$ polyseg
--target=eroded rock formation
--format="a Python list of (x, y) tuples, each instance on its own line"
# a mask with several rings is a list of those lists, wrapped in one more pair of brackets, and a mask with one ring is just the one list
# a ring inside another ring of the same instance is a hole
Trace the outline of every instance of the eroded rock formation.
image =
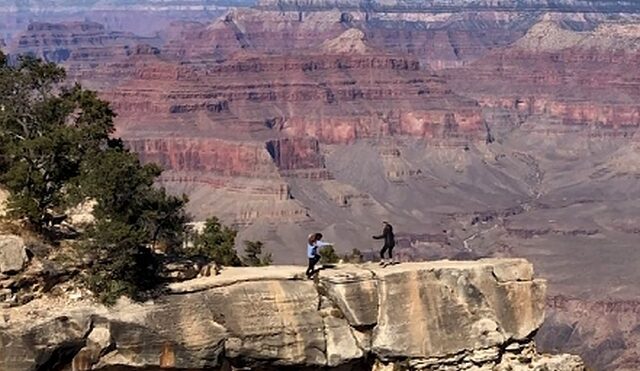
[(92, 370), (218, 369), (227, 370), (242, 367), (259, 370), (338, 368), (344, 370), (517, 370), (522, 369), (585, 370), (579, 358), (571, 356), (544, 356), (536, 353), (531, 338), (543, 321), (546, 283), (533, 277), (532, 266), (523, 259), (466, 262), (445, 261), (426, 263), (410, 263), (384, 268), (375, 265), (341, 265), (336, 268), (322, 270), (315, 281), (303, 279), (302, 267), (227, 268), (220, 276), (208, 277), (174, 284), (166, 296), (145, 304), (120, 304), (111, 310), (86, 303), (60, 308), (27, 308), (36, 304), (4, 310), (0, 330), (0, 367), (5, 371), (50, 370), (65, 367), (73, 371)]

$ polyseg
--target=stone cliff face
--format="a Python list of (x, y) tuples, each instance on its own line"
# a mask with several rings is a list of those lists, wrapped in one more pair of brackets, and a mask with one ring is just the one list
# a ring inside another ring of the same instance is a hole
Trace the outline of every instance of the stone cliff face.
[[(267, 59), (241, 58), (212, 65), (206, 62), (180, 66), (168, 66), (163, 62), (145, 59), (131, 65), (131, 75), (122, 84), (122, 88), (104, 93), (120, 115), (120, 126), (125, 136), (127, 131), (149, 130), (149, 120), (156, 115), (156, 129), (162, 129), (162, 122), (168, 119), (180, 122), (199, 121), (203, 123), (195, 126), (184, 125), (181, 136), (208, 129), (207, 121), (232, 129), (221, 135), (248, 135), (261, 132), (266, 137), (282, 134), (292, 137), (312, 136), (325, 143), (350, 143), (357, 139), (374, 137), (379, 135), (406, 134), (422, 137), (444, 137), (466, 133), (472, 136), (484, 127), (480, 108), (475, 102), (455, 95), (437, 75), (424, 75), (417, 60), (386, 55), (318, 55), (308, 54), (296, 56), (272, 56)], [(141, 123), (140, 114), (147, 114)]]
[(95, 67), (107, 61), (113, 62), (135, 54), (146, 52), (140, 45), (146, 44), (148, 48), (152, 48), (150, 44), (158, 43), (158, 39), (151, 37), (146, 38), (137, 36), (130, 33), (109, 31), (101, 24), (94, 22), (50, 23), (39, 22), (30, 24), (25, 32), (21, 34), (14, 43), (12, 49), (13, 53), (24, 54), (31, 53), (42, 57), (46, 60), (58, 63), (67, 62), (71, 73), (79, 73), (75, 69), (82, 70), (86, 68)]
[(542, 330), (536, 339), (539, 346), (544, 349), (552, 351), (560, 349), (576, 353), (581, 353), (584, 360), (595, 369), (611, 369), (629, 371), (638, 369), (638, 359), (635, 347), (640, 341), (636, 323), (637, 319), (640, 315), (640, 302), (635, 299), (617, 299), (611, 298), (599, 300), (582, 299), (560, 295), (549, 297), (547, 304), (547, 318)]
[[(543, 20), (530, 29), (525, 36), (510, 47), (492, 52), (460, 71), (455, 71), (452, 76), (456, 90), (465, 91), (471, 96), (479, 100), (484, 107), (515, 109), (523, 115), (559, 124), (558, 133), (567, 128), (603, 129), (593, 135), (607, 135), (607, 129), (616, 130), (618, 135), (632, 134), (640, 125), (640, 111), (635, 103), (639, 97), (638, 81), (635, 77), (640, 61), (637, 39), (640, 35), (640, 28), (635, 24), (605, 24), (588, 31), (573, 31), (562, 28), (558, 23), (550, 20)], [(608, 66), (603, 71), (597, 66)]]
[(258, 175), (263, 176), (277, 170), (263, 143), (256, 144), (231, 142), (213, 138), (209, 139), (203, 138), (177, 138), (169, 139), (165, 138), (153, 139), (128, 139), (127, 144), (130, 149), (138, 153), (143, 161), (156, 163), (169, 170), (184, 171), (191, 171), (228, 176), (253, 176)]
[(228, 268), (221, 275), (173, 284), (167, 296), (145, 304), (121, 304), (110, 310), (84, 303), (65, 308), (46, 308), (44, 313), (22, 308), (4, 310), (0, 329), (0, 367), (7, 371), (67, 369), (75, 371), (92, 370), (218, 369), (289, 370), (310, 370), (324, 368), (347, 370), (526, 370), (585, 370), (579, 358), (565, 355), (545, 356), (536, 353), (531, 338), (544, 319), (545, 281), (533, 278), (531, 265), (523, 260), (483, 260), (475, 262), (456, 262), (408, 263), (383, 269), (372, 265), (346, 265), (321, 271), (315, 281), (301, 279), (303, 267)]

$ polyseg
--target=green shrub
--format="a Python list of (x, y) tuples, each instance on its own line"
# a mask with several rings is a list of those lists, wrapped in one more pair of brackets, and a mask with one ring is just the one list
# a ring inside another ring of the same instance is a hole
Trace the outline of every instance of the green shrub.
[(325, 246), (321, 248), (320, 247), (319, 253), (321, 257), (321, 258), (320, 262), (324, 264), (334, 264), (340, 261), (340, 257), (339, 256), (336, 252), (333, 246)]
[(355, 248), (353, 248), (351, 252), (352, 253), (346, 254), (344, 255), (343, 259), (345, 262), (354, 263), (361, 263), (364, 261), (364, 257), (362, 253), (359, 249)]
[(237, 235), (237, 231), (227, 226), (223, 225), (217, 217), (211, 217), (205, 221), (205, 226), (202, 232), (196, 234), (193, 245), (186, 251), (190, 255), (198, 255), (203, 256), (210, 260), (215, 262), (220, 265), (227, 266), (241, 266), (242, 263), (235, 249), (235, 239)]
[(271, 253), (263, 253), (264, 244), (260, 241), (244, 241), (245, 247), (245, 255), (242, 260), (245, 266), (266, 266), (271, 265), (272, 261), (272, 257)]

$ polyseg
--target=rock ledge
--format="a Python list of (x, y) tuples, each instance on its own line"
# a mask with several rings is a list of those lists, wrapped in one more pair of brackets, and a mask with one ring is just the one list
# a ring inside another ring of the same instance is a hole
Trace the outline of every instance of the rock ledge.
[(231, 370), (241, 368), (257, 370), (307, 370), (323, 368), (352, 370), (585, 370), (579, 358), (565, 355), (551, 356), (537, 354), (531, 338), (544, 319), (545, 281), (533, 278), (533, 269), (527, 261), (518, 259), (486, 259), (472, 262), (445, 261), (402, 264), (384, 268), (372, 264), (348, 265), (322, 270), (316, 280), (305, 280), (302, 267), (278, 266), (255, 268), (227, 268), (221, 275), (192, 280), (172, 285), (169, 294), (155, 301), (142, 304), (121, 303), (109, 309), (97, 305), (51, 308), (38, 315), (38, 320), (28, 320), (18, 315), (19, 308), (4, 310), (0, 324), (0, 369), (10, 371), (67, 369), (72, 370)]

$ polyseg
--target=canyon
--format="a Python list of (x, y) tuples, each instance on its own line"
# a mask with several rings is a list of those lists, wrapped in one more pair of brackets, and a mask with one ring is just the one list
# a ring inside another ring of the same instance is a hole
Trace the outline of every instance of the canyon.
[(117, 2), (108, 2), (105, 9), (83, 7), (54, 13), (31, 10), (21, 24), (3, 21), (3, 50), (13, 56), (31, 53), (66, 66), (69, 78), (98, 91), (117, 111), (117, 132), (143, 161), (159, 163), (165, 170), (160, 182), (168, 191), (189, 195), (189, 211), (198, 222), (214, 214), (240, 230), (240, 239), (262, 239), (278, 263), (301, 263), (305, 260), (303, 243), (309, 231), (320, 230), (341, 254), (358, 247), (368, 259), (377, 259), (378, 244), (370, 238), (381, 231), (381, 220), (390, 220), (397, 232), (396, 254), (400, 260), (475, 259), (486, 257), (527, 257), (549, 283), (548, 317), (537, 336), (541, 349), (580, 354), (589, 366), (599, 370), (637, 370), (638, 364), (638, 262), (640, 147), (636, 134), (640, 123), (640, 5), (630, 1), (393, 1), (389, 2), (319, 1), (294, 2), (265, 0), (250, 4), (209, 2), (206, 8), (129, 9)]

